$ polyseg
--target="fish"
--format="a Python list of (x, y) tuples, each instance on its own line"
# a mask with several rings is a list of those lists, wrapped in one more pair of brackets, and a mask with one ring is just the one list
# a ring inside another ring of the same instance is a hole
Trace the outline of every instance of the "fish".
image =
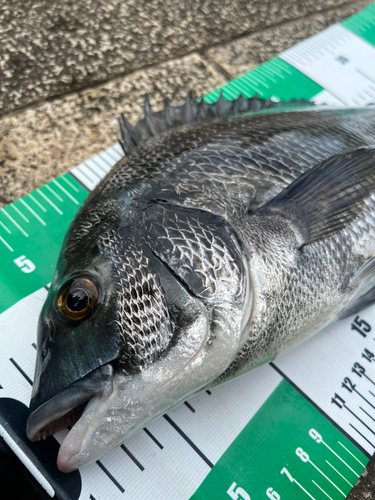
[(145, 116), (133, 127), (123, 115), (120, 121), (121, 142), (125, 155), (90, 194), (67, 231), (50, 288), (38, 322), (36, 367), (27, 426), (28, 439), (35, 442), (72, 425), (59, 450), (56, 463), (62, 472), (69, 472), (102, 458), (151, 421), (194, 394), (233, 379), (268, 362), (307, 339), (331, 323), (351, 315), (375, 302), (375, 107), (336, 108), (297, 101), (289, 103), (243, 97), (230, 101), (220, 98), (212, 105), (189, 94), (182, 106), (166, 105), (162, 111), (154, 112), (145, 96)]

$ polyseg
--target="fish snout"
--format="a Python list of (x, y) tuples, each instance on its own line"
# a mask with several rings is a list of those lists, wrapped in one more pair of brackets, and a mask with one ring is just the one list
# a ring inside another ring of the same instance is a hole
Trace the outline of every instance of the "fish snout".
[(74, 424), (81, 416), (88, 402), (94, 397), (101, 398), (108, 396), (113, 390), (113, 366), (109, 363), (95, 370), (79, 380), (71, 384), (53, 397), (32, 411), (28, 417), (26, 430), (28, 438), (32, 441), (37, 441), (45, 438), (61, 429)]

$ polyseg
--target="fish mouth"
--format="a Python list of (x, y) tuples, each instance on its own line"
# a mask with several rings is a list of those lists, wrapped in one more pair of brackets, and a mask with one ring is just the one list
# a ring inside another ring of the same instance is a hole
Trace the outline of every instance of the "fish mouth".
[(26, 432), (29, 439), (34, 442), (44, 439), (69, 426), (75, 425), (85, 414), (89, 402), (95, 399), (99, 399), (110, 394), (113, 387), (113, 366), (109, 363), (96, 369), (81, 379), (71, 384), (40, 406), (30, 414), (27, 421)]

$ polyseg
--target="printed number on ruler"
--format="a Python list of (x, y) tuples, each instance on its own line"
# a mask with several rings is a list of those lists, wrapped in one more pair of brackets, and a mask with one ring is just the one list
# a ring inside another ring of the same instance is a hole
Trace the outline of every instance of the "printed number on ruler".
[(249, 495), (243, 488), (239, 487), (237, 487), (237, 483), (235, 482), (234, 481), (228, 490), (227, 493), (233, 500), (251, 500)]
[[(358, 362), (354, 363), (351, 369), (354, 379), (348, 377), (344, 377), (341, 387), (347, 391), (346, 394), (349, 398), (347, 403), (347, 397), (337, 393), (331, 398), (331, 403), (335, 405), (341, 410), (347, 411), (350, 415), (350, 420), (349, 425), (359, 437), (369, 444), (375, 449), (375, 445), (374, 432), (372, 423), (375, 418), (375, 378), (371, 372), (371, 366), (375, 361), (375, 354), (368, 346), (363, 349), (361, 356), (364, 360), (364, 366)], [(351, 323), (351, 329), (357, 332), (365, 338), (372, 329), (371, 325), (364, 319), (357, 315)]]
[[(355, 471), (340, 455), (325, 442), (322, 435), (316, 429), (311, 428), (308, 433), (310, 437), (314, 440), (316, 444), (323, 444), (329, 456), (333, 456), (334, 460), (338, 459), (341, 465), (332, 465), (330, 461), (326, 459), (326, 455), (317, 462), (312, 461), (309, 454), (302, 447), (297, 447), (295, 451), (296, 456), (304, 463), (312, 466), (321, 479), (321, 485), (312, 479), (311, 480), (314, 486), (327, 495), (325, 488), (329, 485), (334, 488), (339, 495), (345, 497), (348, 492), (343, 492), (341, 488), (337, 485), (337, 481), (341, 478), (347, 485), (344, 489), (352, 488), (359, 477), (360, 474)], [(306, 489), (309, 485), (303, 485), (294, 478), (286, 467), (283, 467), (280, 473), (288, 478), (290, 482), (296, 484), (306, 495), (315, 500), (315, 497)], [(357, 458), (338, 441), (337, 444), (342, 446), (357, 462), (364, 466)], [(279, 500), (279, 496), (270, 497), (270, 498)], [(327, 465), (330, 469), (331, 474), (327, 473)], [(306, 474), (303, 479), (306, 483)], [(332, 478), (329, 477), (332, 473)]]
[[(237, 483), (235, 482), (234, 481), (228, 490), (227, 493), (232, 499), (237, 500), (251, 500), (249, 495), (243, 488), (239, 487), (237, 487)], [(269, 487), (266, 491), (266, 493), (267, 497), (271, 500), (280, 500), (280, 495), (271, 487)]]
[(21, 271), (27, 274), (33, 272), (36, 268), (35, 264), (29, 259), (27, 259), (25, 255), (23, 255), (13, 260), (14, 263), (19, 267)]
[(368, 336), (366, 334), (370, 332), (371, 330), (371, 326), (363, 319), (362, 319), (357, 315), (351, 324), (351, 329), (356, 331), (362, 335), (364, 337)]
[(272, 500), (280, 500), (280, 495), (274, 490), (271, 487), (267, 489), (266, 493), (267, 497), (271, 499)]

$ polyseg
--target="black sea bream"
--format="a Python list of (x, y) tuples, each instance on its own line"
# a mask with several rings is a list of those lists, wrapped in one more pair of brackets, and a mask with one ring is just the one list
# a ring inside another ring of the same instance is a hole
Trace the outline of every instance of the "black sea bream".
[(220, 100), (212, 105), (194, 102), (190, 94), (185, 105), (153, 114), (146, 97), (144, 118), (133, 129), (123, 117), (121, 124), (125, 156), (86, 200), (66, 235), (54, 278), (39, 320), (37, 363), (27, 432), (30, 440), (38, 440), (68, 425), (74, 425), (60, 447), (57, 466), (66, 473), (100, 458), (155, 418), (199, 390), (227, 381), (271, 360), (333, 322), (375, 302), (375, 107), (351, 109), (307, 106), (302, 103), (287, 104), (241, 98), (234, 102)]

